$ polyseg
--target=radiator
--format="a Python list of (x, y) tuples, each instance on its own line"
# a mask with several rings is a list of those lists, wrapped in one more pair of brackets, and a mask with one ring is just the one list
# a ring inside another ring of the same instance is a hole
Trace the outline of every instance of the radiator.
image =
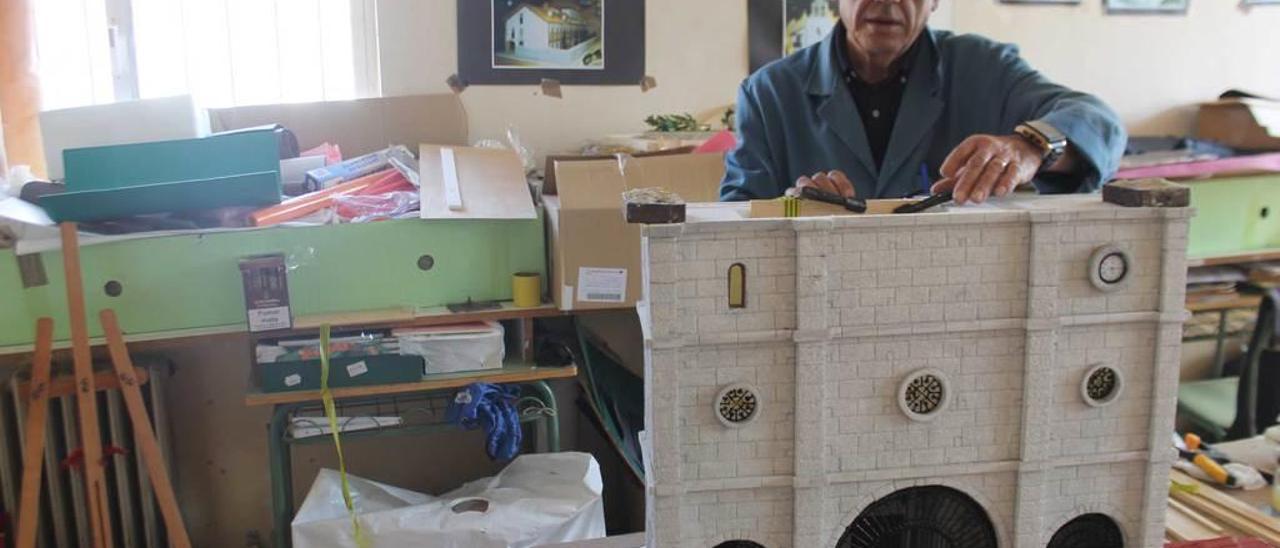
[[(167, 546), (164, 530), (140, 453), (135, 450), (134, 438), (122, 396), (116, 389), (96, 392), (104, 451), (109, 446), (123, 449), (124, 454), (113, 454), (105, 470), (109, 509), (115, 546), (157, 548)], [(88, 516), (81, 470), (62, 469), (62, 463), (69, 453), (80, 446), (75, 395), (51, 399), (45, 436), (44, 468), (37, 545), (42, 548), (73, 548), (90, 545)], [(0, 395), (0, 501), (10, 517), (4, 528), (14, 538), (22, 467), (21, 460), (26, 404), (19, 399), (18, 379), (29, 379), (28, 368), (4, 382)], [(168, 470), (172, 470), (170, 437), (163, 395), (165, 382), (170, 372), (171, 365), (163, 360), (135, 359), (135, 366), (147, 369), (151, 380), (141, 389)], [(69, 367), (55, 368), (54, 375), (70, 374)], [(95, 363), (97, 371), (110, 368)]]

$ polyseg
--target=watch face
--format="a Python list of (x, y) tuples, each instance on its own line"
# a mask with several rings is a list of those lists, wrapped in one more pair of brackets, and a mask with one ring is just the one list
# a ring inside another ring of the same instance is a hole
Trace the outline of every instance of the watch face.
[(1117, 251), (1104, 256), (1098, 264), (1098, 271), (1099, 279), (1105, 283), (1110, 284), (1114, 284), (1123, 280), (1127, 274), (1128, 266), (1126, 257)]

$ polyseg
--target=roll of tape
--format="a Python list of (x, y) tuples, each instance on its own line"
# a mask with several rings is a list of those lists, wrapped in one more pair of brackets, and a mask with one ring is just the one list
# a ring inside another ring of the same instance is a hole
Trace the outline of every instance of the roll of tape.
[(520, 308), (527, 308), (539, 306), (541, 303), (541, 277), (540, 273), (524, 272), (513, 274), (513, 296), (514, 306)]

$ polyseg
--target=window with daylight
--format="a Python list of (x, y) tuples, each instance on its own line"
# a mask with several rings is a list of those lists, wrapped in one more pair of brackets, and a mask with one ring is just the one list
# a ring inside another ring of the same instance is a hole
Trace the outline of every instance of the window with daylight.
[(34, 3), (38, 39), (37, 48), (43, 110), (188, 94), (202, 107), (347, 99), (379, 95), (376, 19), (373, 0), (41, 0)]

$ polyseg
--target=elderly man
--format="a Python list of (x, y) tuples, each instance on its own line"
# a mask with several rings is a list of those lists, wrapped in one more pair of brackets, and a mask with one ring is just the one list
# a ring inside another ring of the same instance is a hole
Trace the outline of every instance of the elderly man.
[(827, 39), (761, 69), (745, 81), (739, 91), (737, 116), (740, 144), (727, 158), (727, 173), (721, 187), (722, 200), (776, 198), (792, 186), (811, 186), (848, 197), (889, 198), (951, 191), (957, 203), (981, 202), (989, 197), (1006, 195), (1019, 185), (1031, 182), (1044, 194), (1094, 191), (1116, 171), (1127, 137), (1114, 112), (1097, 99), (1050, 82), (1020, 58), (1017, 48), (977, 37), (927, 29), (926, 23), (940, 0), (839, 0), (840, 21)]

